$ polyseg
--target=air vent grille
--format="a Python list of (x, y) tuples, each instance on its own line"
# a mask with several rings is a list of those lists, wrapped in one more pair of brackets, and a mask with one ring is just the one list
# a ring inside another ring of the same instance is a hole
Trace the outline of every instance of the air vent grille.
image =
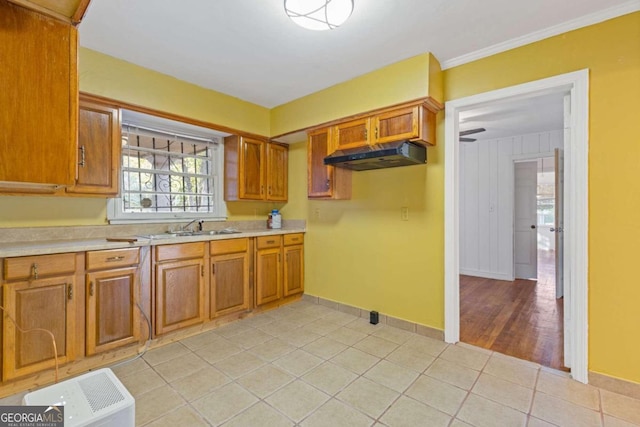
[(89, 405), (94, 414), (101, 410), (109, 407), (125, 400), (125, 398), (112, 381), (104, 372), (81, 380), (79, 382), (80, 387), (83, 391)]

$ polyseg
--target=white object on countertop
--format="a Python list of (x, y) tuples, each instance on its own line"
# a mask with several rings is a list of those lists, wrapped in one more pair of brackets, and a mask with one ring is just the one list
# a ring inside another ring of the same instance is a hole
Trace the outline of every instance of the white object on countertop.
[(280, 229), (282, 226), (282, 218), (278, 210), (274, 209), (271, 213), (272, 220), (271, 224), (271, 228), (276, 229)]
[(102, 426), (135, 427), (135, 400), (109, 368), (103, 368), (35, 391), (25, 395), (23, 399), (23, 405), (64, 406), (64, 427), (81, 426)]

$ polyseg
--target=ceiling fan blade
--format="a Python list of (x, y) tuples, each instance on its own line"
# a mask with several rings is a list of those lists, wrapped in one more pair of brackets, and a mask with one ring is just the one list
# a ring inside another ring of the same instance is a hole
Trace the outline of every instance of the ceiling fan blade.
[(460, 136), (464, 136), (482, 132), (486, 131), (486, 129), (484, 128), (474, 128), (476, 129), (472, 129), (464, 131), (460, 131), (459, 134)]
[(477, 140), (474, 138), (464, 138), (463, 137), (459, 138), (459, 141), (462, 142), (474, 142)]

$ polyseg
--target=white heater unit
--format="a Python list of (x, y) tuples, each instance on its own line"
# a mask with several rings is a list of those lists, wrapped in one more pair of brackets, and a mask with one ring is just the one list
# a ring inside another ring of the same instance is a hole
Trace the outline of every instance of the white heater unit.
[(44, 388), (27, 394), (23, 397), (23, 405), (31, 405), (64, 406), (65, 427), (88, 426), (95, 427), (102, 426), (135, 427), (135, 400), (110, 369), (105, 368), (82, 375)]

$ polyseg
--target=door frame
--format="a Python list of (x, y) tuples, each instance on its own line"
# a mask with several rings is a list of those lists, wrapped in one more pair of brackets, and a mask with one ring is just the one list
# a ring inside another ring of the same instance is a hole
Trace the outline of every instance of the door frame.
[(573, 72), (445, 102), (445, 151), (444, 156), (445, 194), (444, 245), (445, 259), (444, 265), (445, 341), (451, 343), (459, 342), (460, 333), (459, 244), (459, 139), (459, 112), (479, 107), (488, 103), (510, 99), (523, 99), (538, 95), (560, 92), (570, 93), (571, 100), (570, 141), (564, 141), (565, 155), (565, 171), (568, 183), (565, 193), (571, 196), (571, 200), (565, 200), (565, 231), (565, 256), (567, 261), (564, 268), (569, 270), (569, 283), (565, 282), (565, 287), (569, 286), (572, 298), (565, 310), (569, 309), (571, 333), (570, 346), (572, 351), (567, 362), (573, 378), (583, 383), (588, 383), (588, 175), (589, 69)]

